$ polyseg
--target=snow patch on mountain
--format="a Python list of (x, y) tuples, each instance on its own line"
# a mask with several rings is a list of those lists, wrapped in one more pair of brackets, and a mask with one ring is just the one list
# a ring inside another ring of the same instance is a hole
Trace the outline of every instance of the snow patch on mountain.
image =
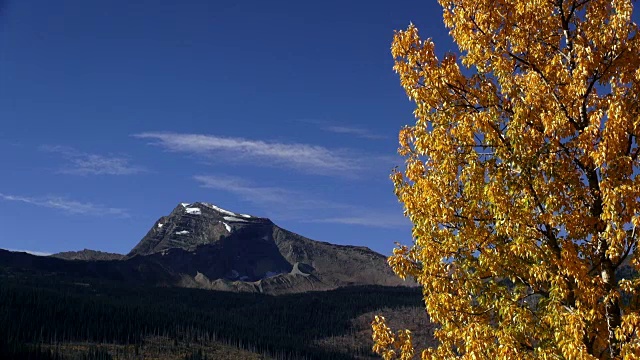
[(185, 208), (185, 210), (188, 214), (197, 215), (201, 215), (201, 209), (199, 208)]
[(189, 234), (189, 231), (185, 230), (181, 230), (183, 231), (179, 231), (174, 234), (178, 235), (184, 235)]
[(246, 214), (241, 214), (230, 211), (219, 207), (213, 204), (209, 203), (201, 203), (201, 204), (218, 212), (224, 215), (226, 215), (232, 217), (240, 217), (249, 219), (254, 217), (253, 216)]
[(162, 228), (164, 224), (160, 223), (158, 223), (157, 226), (158, 228)]
[(185, 208), (191, 204), (189, 203), (181, 203), (180, 205)]
[(230, 225), (224, 222), (223, 223), (223, 224), (228, 232), (231, 233), (232, 231), (232, 229)]
[(229, 211), (212, 204), (208, 203), (201, 203), (204, 205), (218, 212), (227, 215), (234, 216), (238, 215), (236, 213)]
[(230, 222), (247, 222), (247, 220), (238, 218), (234, 216), (233, 217), (229, 216), (225, 216), (224, 219)]

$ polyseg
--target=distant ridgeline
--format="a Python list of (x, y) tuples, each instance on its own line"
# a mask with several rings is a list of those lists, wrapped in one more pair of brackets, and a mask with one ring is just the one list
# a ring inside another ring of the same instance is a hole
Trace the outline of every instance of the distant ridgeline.
[(394, 286), (407, 284), (394, 274), (386, 262), (386, 257), (365, 247), (338, 245), (312, 240), (279, 227), (269, 219), (229, 211), (208, 203), (179, 203), (169, 215), (160, 217), (140, 242), (126, 255), (110, 254), (88, 250), (55, 254), (54, 257), (69, 260), (121, 260), (88, 265), (66, 264), (57, 267), (68, 268), (75, 267), (75, 272), (131, 282), (140, 282), (147, 285), (173, 286), (217, 290), (279, 294), (332, 289), (345, 286), (362, 285), (385, 285)]

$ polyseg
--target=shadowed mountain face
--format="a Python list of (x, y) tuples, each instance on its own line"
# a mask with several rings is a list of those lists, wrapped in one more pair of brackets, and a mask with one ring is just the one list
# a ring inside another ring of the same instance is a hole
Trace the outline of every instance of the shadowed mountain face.
[[(312, 240), (278, 227), (271, 220), (232, 212), (207, 203), (179, 204), (168, 216), (161, 217), (128, 255), (118, 258), (117, 254), (108, 254), (86, 250), (79, 252), (62, 253), (54, 255), (57, 259), (20, 255), (21, 260), (9, 261), (10, 255), (0, 256), (0, 266), (26, 264), (30, 268), (45, 272), (51, 271), (164, 286), (175, 286), (234, 291), (258, 292), (272, 294), (292, 293), (314, 290), (325, 290), (354, 285), (404, 285), (403, 281), (393, 274), (386, 262), (386, 257), (365, 247), (343, 246)], [(76, 260), (69, 264), (59, 258)]]

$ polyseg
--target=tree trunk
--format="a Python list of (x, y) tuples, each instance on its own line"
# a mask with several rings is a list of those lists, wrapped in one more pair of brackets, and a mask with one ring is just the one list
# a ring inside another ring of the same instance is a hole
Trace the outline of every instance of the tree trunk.
[[(613, 359), (617, 358), (620, 353), (620, 346), (618, 341), (615, 336), (615, 330), (621, 326), (621, 312), (619, 300), (618, 296), (613, 296), (605, 304), (606, 317), (607, 323), (609, 348), (611, 357)], [(602, 260), (601, 267), (601, 276), (605, 286), (606, 294), (608, 295), (612, 294), (615, 289), (616, 283), (615, 269), (611, 260), (606, 257), (605, 252), (601, 256)]]

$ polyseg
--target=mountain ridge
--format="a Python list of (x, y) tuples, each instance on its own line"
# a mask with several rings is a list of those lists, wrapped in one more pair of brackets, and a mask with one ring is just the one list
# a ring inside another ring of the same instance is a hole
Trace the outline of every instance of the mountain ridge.
[[(398, 286), (411, 284), (398, 278), (387, 265), (386, 257), (364, 246), (340, 245), (310, 239), (280, 227), (267, 218), (229, 211), (209, 202), (179, 203), (168, 215), (159, 217), (143, 238), (125, 255), (107, 253), (85, 249), (77, 252), (64, 252), (49, 256), (66, 261), (74, 261), (75, 265), (57, 264), (62, 269), (67, 269), (75, 274), (87, 273), (97, 277), (104, 276), (117, 279), (161, 286), (173, 286), (217, 290), (279, 294), (303, 292), (314, 290), (328, 290), (347, 286), (368, 285)], [(33, 267), (51, 270), (52, 265), (39, 260), (23, 260)], [(0, 257), (0, 266), (8, 254)]]
[(113, 253), (94, 250), (89, 249), (85, 249), (78, 251), (68, 251), (56, 253), (49, 256), (67, 260), (93, 260), (97, 261), (102, 260), (120, 260), (124, 259), (126, 255), (122, 254)]

